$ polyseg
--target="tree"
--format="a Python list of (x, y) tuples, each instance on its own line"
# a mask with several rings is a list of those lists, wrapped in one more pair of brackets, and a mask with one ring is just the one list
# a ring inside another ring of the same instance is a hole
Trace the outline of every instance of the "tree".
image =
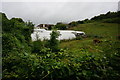
[(78, 22), (72, 21), (74, 22), (70, 22), (69, 25), (71, 27), (77, 26), (78, 24)]
[(67, 29), (67, 25), (66, 24), (58, 23), (55, 25), (55, 28), (62, 30), (66, 30)]
[(80, 24), (83, 24), (85, 22), (83, 21), (76, 21)]
[(24, 21), (20, 18), (13, 18), (10, 20), (14, 20), (20, 22), (20, 23), (24, 23)]
[(48, 45), (47, 46), (54, 52), (58, 51), (59, 49), (59, 40), (57, 40), (58, 36), (59, 36), (59, 32), (58, 32), (55, 30), (54, 29), (50, 35), (51, 35), (49, 42), (48, 40)]
[(34, 28), (35, 24), (34, 24), (30, 21), (29, 21), (25, 23), (27, 27), (28, 25), (29, 28), (31, 33), (33, 33)]

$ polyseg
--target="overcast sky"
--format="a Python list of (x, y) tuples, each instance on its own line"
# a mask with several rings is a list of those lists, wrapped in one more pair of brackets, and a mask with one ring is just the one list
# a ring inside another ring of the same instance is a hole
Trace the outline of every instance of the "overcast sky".
[(2, 12), (6, 13), (6, 14), (9, 19), (13, 17), (17, 17), (21, 18), (25, 21), (31, 20), (29, 21), (31, 21), (37, 25), (38, 24), (44, 23), (51, 24), (53, 23), (54, 24), (58, 22), (65, 22), (67, 23), (73, 21), (82, 20), (88, 18), (90, 19), (91, 18), (94, 16), (101, 14), (106, 13), (109, 11), (116, 12), (118, 9), (118, 2), (2, 2)]

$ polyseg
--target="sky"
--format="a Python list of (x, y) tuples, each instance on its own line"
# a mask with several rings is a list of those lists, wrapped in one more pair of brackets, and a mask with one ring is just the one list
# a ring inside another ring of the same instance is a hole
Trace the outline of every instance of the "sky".
[(39, 24), (56, 24), (57, 22), (61, 22), (68, 23), (72, 21), (74, 21), (83, 20), (88, 18), (89, 19), (100, 14), (104, 14), (108, 12), (108, 11), (115, 12), (118, 10), (118, 0), (110, 0), (107, 2), (102, 1), (100, 2), (98, 1), (97, 3), (97, 0), (95, 2), (94, 0), (90, 2), (90, 1), (85, 0), (80, 2), (75, 0), (74, 2), (69, 0), (60, 1), (58, 0), (54, 1), (49, 1), (49, 2), (45, 0), (45, 1), (32, 1), (30, 0), (29, 2), (24, 0), (25, 1), (17, 2), (7, 0), (3, 0), (5, 1), (2, 1), (2, 9), (0, 9), (0, 12), (2, 12), (6, 14), (9, 19), (10, 19), (14, 17), (21, 18), (25, 21), (31, 20), (34, 24), (38, 25)]

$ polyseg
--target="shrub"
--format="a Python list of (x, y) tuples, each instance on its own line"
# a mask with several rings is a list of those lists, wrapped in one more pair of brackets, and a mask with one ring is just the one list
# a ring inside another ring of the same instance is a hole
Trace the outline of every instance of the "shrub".
[(57, 40), (58, 36), (59, 36), (59, 32), (58, 32), (54, 30), (53, 30), (51, 34), (49, 35), (51, 35), (50, 40), (49, 39), (46, 45), (46, 47), (50, 48), (53, 52), (56, 51), (60, 50), (59, 49), (59, 40)]
[(38, 40), (39, 41), (35, 41), (33, 42), (32, 53), (40, 53), (40, 52), (44, 47), (44, 45), (42, 41)]

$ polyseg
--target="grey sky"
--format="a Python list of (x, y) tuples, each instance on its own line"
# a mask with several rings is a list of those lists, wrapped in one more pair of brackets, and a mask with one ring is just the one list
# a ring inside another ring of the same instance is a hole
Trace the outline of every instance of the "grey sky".
[(100, 14), (107, 13), (109, 11), (117, 11), (118, 9), (118, 3), (116, 2), (3, 2), (2, 5), (2, 12), (6, 13), (7, 17), (10, 18), (15, 17), (19, 17), (23, 19), (25, 21), (29, 20), (36, 24), (36, 25), (42, 23), (52, 23), (54, 24), (58, 22), (69, 22), (78, 20), (82, 20), (87, 18), (91, 18), (92, 17)]

